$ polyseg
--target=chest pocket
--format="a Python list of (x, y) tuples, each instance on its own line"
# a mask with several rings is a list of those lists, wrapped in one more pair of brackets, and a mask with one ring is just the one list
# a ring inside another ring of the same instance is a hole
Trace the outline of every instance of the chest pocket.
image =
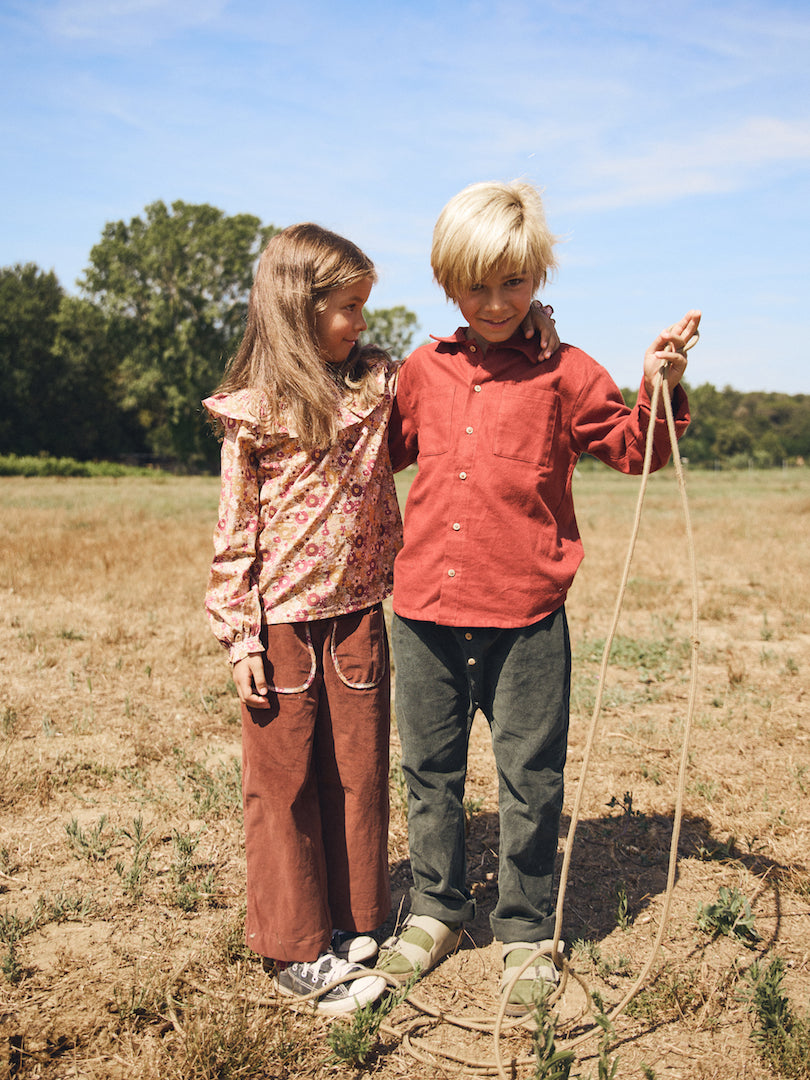
[(420, 456), (433, 456), (446, 453), (450, 448), (451, 443), (452, 417), (455, 390), (451, 390), (441, 395), (421, 396), (419, 400), (419, 428), (418, 435)]
[(493, 452), (496, 456), (546, 467), (550, 464), (554, 440), (560, 424), (560, 403), (556, 392), (505, 387), (499, 405), (493, 441)]

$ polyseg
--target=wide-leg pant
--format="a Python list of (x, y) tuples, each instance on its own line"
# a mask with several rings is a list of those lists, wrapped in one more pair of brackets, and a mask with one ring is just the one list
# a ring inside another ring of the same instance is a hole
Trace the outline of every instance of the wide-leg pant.
[(566, 757), (570, 690), (570, 641), (563, 607), (539, 623), (519, 629), (455, 628), (395, 617), (392, 632), (396, 671), (396, 717), (402, 748), (402, 765), (409, 789), (408, 827), (412, 872), (411, 911), (453, 923), (472, 919), (475, 908), (466, 881), (465, 822), (463, 803), (469, 735), (474, 715), (479, 707), (489, 721), (499, 784), (499, 897), (490, 921), (495, 938), (504, 942), (543, 940), (553, 935), (553, 874), (563, 796), (563, 772)]
[(328, 947), (332, 928), (369, 931), (384, 923), (391, 907), (387, 856), (388, 800), (388, 751), (390, 720), (390, 674), (387, 638), (381, 605), (363, 611), (321, 621), (268, 626), (265, 668), (270, 689), (268, 710), (242, 708), (243, 792), (247, 872), (246, 944), (263, 956), (286, 962), (313, 960)]

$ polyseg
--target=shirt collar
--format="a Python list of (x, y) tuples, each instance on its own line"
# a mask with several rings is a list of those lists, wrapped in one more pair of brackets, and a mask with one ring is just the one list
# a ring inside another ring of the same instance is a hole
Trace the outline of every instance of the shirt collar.
[[(537, 364), (543, 362), (543, 358), (540, 348), (539, 335), (535, 334), (532, 338), (526, 339), (522, 330), (518, 330), (512, 337), (505, 342), (499, 344), (482, 354), (485, 359), (501, 350), (508, 349), (523, 353), (530, 363)], [(444, 337), (430, 335), (442, 351), (457, 352), (462, 352), (469, 358), (471, 346), (475, 348), (476, 363), (478, 353), (480, 349), (473, 339), (467, 337), (467, 327), (459, 327), (452, 336)]]

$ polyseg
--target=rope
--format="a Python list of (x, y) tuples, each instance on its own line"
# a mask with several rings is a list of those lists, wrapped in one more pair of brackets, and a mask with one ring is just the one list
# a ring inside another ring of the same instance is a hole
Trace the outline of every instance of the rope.
[[(684, 476), (669, 393), (664, 393), (663, 398), (667, 426), (684, 517), (691, 582), (692, 629), (691, 640), (690, 684), (677, 783), (672, 835), (670, 845), (667, 882), (659, 927), (648, 958), (635, 982), (606, 1018), (612, 1023), (623, 1012), (645, 983), (658, 955), (670, 913), (676, 875), (678, 846), (682, 819), (690, 739), (696, 703), (699, 641), (698, 632), (698, 585), (694, 542)], [(647, 432), (641, 483), (629, 546), (610, 629), (604, 647), (599, 678), (599, 685), (582, 764), (580, 779), (566, 842), (559, 886), (552, 954), (556, 957), (561, 932), (564, 898), (568, 877), (575, 833), (578, 822), (587, 773), (597, 730), (609, 657), (626, 591), (650, 469), (654, 419)], [(667, 367), (665, 363), (656, 375), (650, 407), (651, 417), (655, 418)], [(595, 1024), (588, 1032), (563, 1044), (566, 1050), (580, 1045), (603, 1029)], [(698, 342), (699, 336), (697, 332), (683, 348), (686, 352)], [(675, 351), (670, 343), (668, 350)]]

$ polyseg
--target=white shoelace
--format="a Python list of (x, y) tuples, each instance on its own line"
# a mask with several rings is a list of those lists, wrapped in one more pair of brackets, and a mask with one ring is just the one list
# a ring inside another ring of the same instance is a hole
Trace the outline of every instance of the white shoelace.
[(354, 971), (358, 966), (326, 952), (314, 962), (302, 962), (300, 968), (302, 977), (307, 977), (311, 974), (312, 978), (316, 985), (325, 985)]

